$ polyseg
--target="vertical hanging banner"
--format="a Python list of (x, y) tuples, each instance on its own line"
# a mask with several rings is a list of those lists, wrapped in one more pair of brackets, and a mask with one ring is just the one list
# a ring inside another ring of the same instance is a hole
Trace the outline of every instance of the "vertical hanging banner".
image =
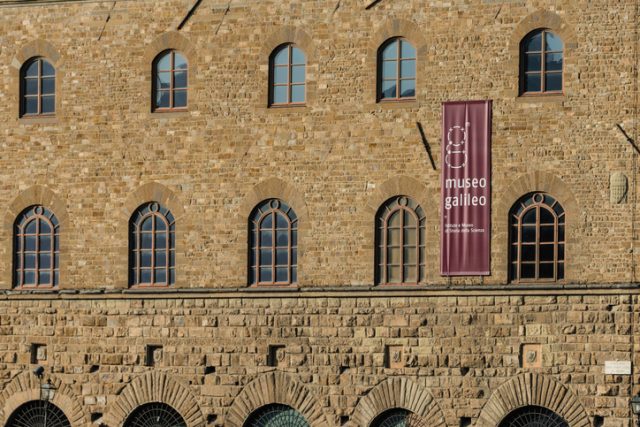
[(491, 186), (491, 101), (443, 102), (441, 197), (441, 274), (445, 276), (490, 275), (490, 208)]

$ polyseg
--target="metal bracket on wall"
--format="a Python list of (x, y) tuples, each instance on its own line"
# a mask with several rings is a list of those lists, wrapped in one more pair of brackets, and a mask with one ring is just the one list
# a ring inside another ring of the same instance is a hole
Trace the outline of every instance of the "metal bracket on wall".
[(422, 126), (420, 122), (416, 122), (417, 127), (420, 133), (422, 142), (425, 149), (429, 157), (430, 162), (432, 167), (434, 171), (437, 170), (435, 162), (432, 154), (431, 149), (425, 134)]
[(635, 149), (636, 153), (640, 154), (640, 149), (636, 144), (635, 142), (627, 133), (622, 127), (620, 124), (616, 124), (616, 126), (624, 136), (626, 139), (632, 146)]
[(365, 10), (369, 10), (370, 9), (383, 0), (373, 0), (372, 2), (365, 7)]
[(196, 0), (195, 2), (177, 27), (177, 30), (181, 30), (190, 18), (195, 12), (197, 8), (198, 8), (202, 1), (203, 0)]

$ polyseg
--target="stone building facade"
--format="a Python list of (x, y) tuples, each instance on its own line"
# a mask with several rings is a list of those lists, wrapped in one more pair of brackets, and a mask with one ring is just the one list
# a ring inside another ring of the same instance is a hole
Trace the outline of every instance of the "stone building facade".
[[(278, 402), (300, 413), (311, 426), (369, 426), (378, 415), (396, 407), (411, 412), (417, 425), (460, 426), (499, 426), (517, 408), (533, 406), (550, 409), (571, 426), (628, 426), (631, 422), (630, 399), (637, 391), (638, 275), (637, 155), (631, 143), (638, 141), (638, 39), (640, 19), (638, 1), (504, 0), (201, 0), (40, 1), (0, 0), (0, 210), (4, 219), (0, 232), (0, 417), (3, 424), (25, 403), (38, 400), (48, 380), (56, 391), (50, 398), (74, 426), (121, 426), (138, 406), (162, 401), (178, 412), (188, 426), (242, 426), (255, 410)], [(493, 99), (491, 276), (446, 277), (440, 276), (440, 164), (442, 101)], [(561, 281), (516, 283), (509, 279), (509, 210), (520, 197), (532, 192), (547, 192), (562, 204), (566, 217), (565, 273)], [(381, 205), (399, 194), (415, 200), (425, 211), (425, 278), (416, 286), (375, 284), (375, 217)], [(286, 201), (298, 215), (298, 279), (290, 286), (248, 285), (249, 218), (256, 206), (268, 198)], [(129, 278), (130, 220), (137, 208), (152, 201), (168, 208), (175, 219), (175, 283), (165, 287), (131, 287)], [(42, 206), (54, 212), (59, 224), (59, 282), (48, 290), (15, 286), (16, 219), (30, 206)], [(537, 29), (551, 30), (564, 41), (561, 93), (521, 96), (521, 40)], [(377, 96), (379, 47), (396, 36), (410, 41), (416, 50), (415, 99), (381, 103)], [(306, 54), (305, 103), (299, 106), (269, 106), (270, 57), (275, 48), (290, 42)], [(166, 50), (179, 51), (188, 61), (188, 108), (170, 112), (152, 110), (154, 58)], [(45, 58), (55, 69), (55, 115), (23, 115), (23, 66), (34, 58)], [(604, 362), (632, 362), (632, 372), (608, 373)]]

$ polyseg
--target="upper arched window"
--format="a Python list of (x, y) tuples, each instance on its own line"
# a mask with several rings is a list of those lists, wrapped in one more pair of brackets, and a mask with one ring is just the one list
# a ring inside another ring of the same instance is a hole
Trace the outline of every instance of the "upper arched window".
[(378, 52), (378, 100), (383, 101), (396, 100), (415, 99), (416, 93), (416, 49), (410, 42), (403, 38), (398, 37), (389, 40), (382, 45)]
[(175, 224), (174, 217), (168, 209), (156, 202), (150, 202), (142, 205), (135, 211), (130, 220), (130, 241), (129, 246), (130, 286), (167, 286), (175, 283)]
[(559, 415), (551, 410), (544, 407), (529, 405), (517, 409), (508, 414), (500, 423), (498, 427), (538, 427), (542, 426), (549, 427), (569, 427), (569, 424)]
[(308, 422), (301, 413), (289, 406), (281, 404), (269, 404), (254, 411), (247, 419), (244, 423), (242, 427), (274, 427), (278, 426), (297, 427), (308, 427), (310, 426)]
[(511, 281), (556, 281), (564, 278), (565, 239), (565, 215), (564, 210), (557, 200), (545, 193), (538, 192), (529, 194), (516, 201), (509, 214), (510, 230), (509, 276)]
[(55, 69), (51, 63), (44, 58), (38, 57), (29, 60), (22, 66), (20, 76), (21, 99), (20, 116), (42, 116), (55, 114)]
[(188, 425), (183, 418), (173, 407), (161, 402), (150, 402), (137, 407), (127, 418), (123, 424), (123, 427), (185, 427)]
[(251, 214), (249, 228), (249, 283), (261, 285), (289, 285), (297, 282), (297, 256), (298, 220), (294, 210), (284, 202), (277, 199), (268, 199), (259, 204)]
[(14, 287), (54, 287), (58, 285), (59, 279), (59, 223), (55, 215), (48, 209), (39, 205), (35, 205), (24, 210), (17, 218), (14, 225)]
[(397, 427), (401, 426), (422, 427), (427, 427), (427, 425), (422, 418), (408, 410), (400, 408), (394, 408), (383, 412), (379, 415), (371, 422), (370, 427)]
[(167, 50), (158, 55), (153, 63), (153, 111), (160, 111), (183, 110), (187, 108), (188, 81), (188, 65), (186, 59), (181, 53), (174, 50)]
[(5, 426), (10, 427), (38, 426), (55, 427), (71, 427), (71, 423), (63, 411), (57, 406), (51, 402), (43, 400), (33, 400), (25, 403), (18, 407), (11, 415)]
[(414, 201), (410, 198), (405, 196), (398, 196), (390, 199), (381, 206), (376, 217), (376, 284), (416, 284), (425, 281), (425, 225), (426, 219), (423, 209)]
[(304, 52), (294, 44), (283, 44), (274, 50), (270, 56), (269, 77), (269, 102), (271, 106), (296, 105), (300, 105), (305, 103), (306, 97), (306, 58)]
[(528, 34), (521, 42), (521, 49), (520, 60), (521, 64), (520, 93), (525, 94), (556, 93), (562, 93), (563, 89), (563, 43), (559, 36), (547, 29), (539, 29)]

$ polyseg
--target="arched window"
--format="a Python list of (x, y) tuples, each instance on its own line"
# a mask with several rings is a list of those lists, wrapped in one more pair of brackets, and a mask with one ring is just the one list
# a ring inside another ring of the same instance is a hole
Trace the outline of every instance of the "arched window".
[(59, 279), (59, 222), (53, 213), (43, 206), (35, 205), (24, 210), (17, 218), (14, 224), (14, 287), (54, 287), (58, 285)]
[(243, 427), (278, 427), (282, 426), (291, 427), (310, 427), (310, 425), (301, 413), (286, 405), (280, 404), (271, 404), (262, 407), (253, 412), (247, 419), (243, 425)]
[(270, 57), (269, 90), (270, 105), (275, 106), (296, 105), (300, 105), (305, 103), (306, 58), (304, 52), (295, 45), (290, 43), (281, 45), (273, 51)]
[(545, 193), (537, 192), (528, 194), (517, 201), (511, 209), (509, 218), (510, 226), (510, 280), (515, 282), (524, 281), (555, 281), (564, 279), (565, 236), (565, 216), (563, 207), (551, 196)]
[(34, 427), (70, 427), (71, 425), (63, 411), (54, 404), (50, 402), (42, 400), (35, 400), (24, 403), (20, 406), (12, 413), (7, 422), (6, 427), (23, 427), (27, 426)]
[(29, 60), (22, 66), (20, 74), (21, 101), (20, 116), (40, 116), (53, 115), (55, 112), (55, 69), (49, 61), (41, 57), (37, 57)]
[(259, 204), (252, 213), (250, 218), (249, 231), (250, 240), (249, 245), (249, 283), (261, 285), (289, 285), (297, 282), (297, 254), (298, 224), (297, 217), (292, 208), (282, 201), (277, 199), (268, 199)]
[(563, 89), (563, 43), (559, 36), (547, 29), (539, 29), (530, 33), (522, 40), (521, 45), (520, 61), (521, 67), (520, 90), (520, 94), (562, 93)]
[(395, 408), (385, 411), (379, 415), (378, 415), (370, 425), (370, 427), (427, 427), (427, 424), (417, 415), (407, 410), (400, 408)]
[(405, 196), (396, 196), (384, 203), (378, 211), (376, 218), (376, 284), (416, 284), (425, 281), (425, 225), (426, 219), (423, 209), (414, 201), (410, 198)]
[(123, 424), (123, 427), (186, 427), (187, 425), (182, 416), (173, 408), (165, 403), (157, 402), (150, 402), (142, 405), (135, 409), (127, 418)]
[(186, 59), (181, 53), (174, 50), (167, 50), (158, 55), (153, 63), (153, 111), (160, 111), (183, 110), (187, 108), (188, 78), (188, 65)]
[(168, 209), (156, 202), (149, 202), (139, 207), (132, 216), (130, 222), (130, 285), (135, 286), (165, 286), (174, 284), (175, 280), (175, 224), (174, 217)]
[(500, 423), (498, 427), (537, 427), (541, 426), (548, 427), (569, 427), (569, 425), (561, 416), (546, 408), (532, 405), (518, 408), (507, 415)]
[(378, 52), (378, 100), (383, 101), (396, 100), (415, 99), (416, 93), (416, 50), (410, 42), (403, 38), (392, 38), (382, 45)]

